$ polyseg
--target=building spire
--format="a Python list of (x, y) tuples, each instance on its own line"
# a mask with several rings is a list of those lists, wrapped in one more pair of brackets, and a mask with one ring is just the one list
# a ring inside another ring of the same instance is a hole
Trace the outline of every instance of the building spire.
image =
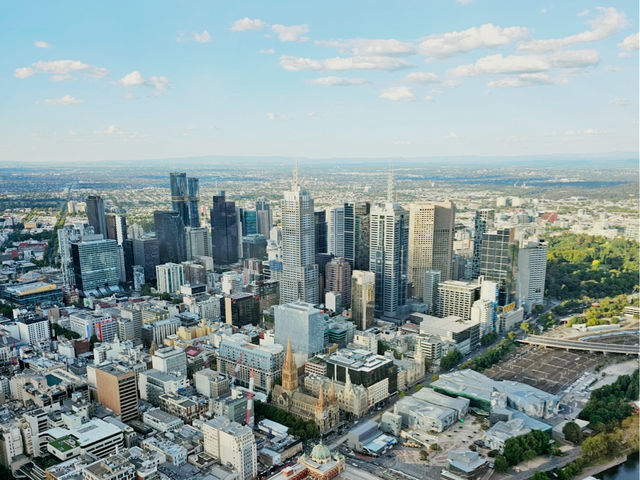
[(295, 160), (294, 179), (294, 187), (298, 186), (299, 184), (299, 163), (298, 159)]
[(392, 202), (394, 201), (394, 177), (393, 166), (391, 162), (390, 161), (389, 168), (389, 172), (387, 190), (387, 201)]

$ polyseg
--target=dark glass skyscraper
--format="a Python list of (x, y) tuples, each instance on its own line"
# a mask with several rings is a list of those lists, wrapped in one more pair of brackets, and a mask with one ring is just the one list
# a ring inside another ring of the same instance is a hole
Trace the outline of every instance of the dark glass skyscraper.
[(476, 278), (480, 275), (481, 265), (481, 255), (483, 238), (483, 234), (493, 227), (495, 215), (495, 210), (491, 209), (481, 209), (475, 212), (473, 239), (474, 240), (472, 266), (472, 278)]
[(107, 238), (107, 229), (104, 202), (100, 196), (95, 195), (91, 195), (87, 197), (86, 206), (86, 210), (89, 223), (94, 229), (94, 234), (102, 234), (105, 239)]
[(213, 254), (214, 262), (218, 264), (230, 264), (238, 261), (238, 218), (234, 201), (226, 201), (224, 190), (220, 192), (213, 196), (213, 205), (210, 211), (212, 236)]
[(168, 262), (179, 263), (186, 260), (186, 245), (184, 224), (179, 213), (174, 211), (154, 211), (154, 217), (155, 229), (159, 247), (159, 253), (160, 263), (166, 263)]
[(271, 213), (269, 200), (265, 197), (261, 197), (256, 201), (257, 223), (257, 233), (261, 234), (265, 236), (265, 238), (269, 238), (271, 227), (272, 229), (272, 217)]
[[(344, 203), (344, 257), (349, 263), (352, 269), (367, 270), (369, 265), (368, 258), (368, 252), (369, 238), (368, 240), (370, 204), (369, 202), (360, 202), (356, 203)], [(362, 243), (366, 244), (366, 260), (360, 253)]]
[(499, 291), (499, 305), (506, 305), (515, 299), (515, 290), (516, 284), (515, 280), (517, 272), (516, 270), (518, 254), (518, 246), (514, 239), (514, 231), (508, 228), (483, 233), (480, 260), (480, 274), (486, 280), (497, 282)]
[(185, 226), (200, 227), (198, 208), (199, 198), (199, 180), (196, 178), (187, 178), (186, 173), (172, 172), (170, 175), (171, 201), (173, 210), (178, 212)]
[(322, 253), (327, 253), (327, 231), (326, 210), (314, 210), (315, 232), (315, 251), (316, 255)]
[(257, 211), (253, 210), (241, 209), (242, 223), (242, 235), (244, 236), (258, 234), (258, 228)]

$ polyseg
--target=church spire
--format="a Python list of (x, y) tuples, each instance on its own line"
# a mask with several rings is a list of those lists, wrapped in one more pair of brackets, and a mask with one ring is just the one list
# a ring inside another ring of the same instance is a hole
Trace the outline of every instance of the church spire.
[(282, 386), (284, 391), (295, 391), (298, 387), (298, 380), (297, 367), (293, 355), (290, 339), (288, 336), (287, 347), (284, 362), (282, 366)]
[(332, 404), (336, 402), (335, 387), (335, 381), (333, 378), (331, 382), (328, 398), (328, 401)]
[(320, 386), (318, 398), (318, 402), (316, 408), (317, 412), (324, 412), (325, 409), (324, 404), (324, 390), (322, 384)]

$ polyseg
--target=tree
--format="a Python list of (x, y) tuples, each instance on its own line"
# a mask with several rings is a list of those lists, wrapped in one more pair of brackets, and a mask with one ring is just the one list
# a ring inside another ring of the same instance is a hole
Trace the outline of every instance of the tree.
[(512, 331), (510, 331), (509, 333), (508, 331), (507, 338), (510, 340), (514, 341), (517, 337), (516, 333)]
[(531, 480), (549, 480), (549, 478), (545, 472), (538, 471), (534, 473), (534, 474), (531, 478)]
[(442, 357), (441, 356), (440, 365), (441, 369), (446, 371), (452, 368), (458, 364), (463, 356), (458, 350), (454, 349), (448, 353)]
[(495, 457), (494, 468), (497, 473), (506, 473), (509, 468), (509, 464), (504, 456), (500, 455), (499, 455)]
[(432, 443), (429, 448), (434, 451), (438, 451), (442, 449), (441, 448), (437, 443)]
[(93, 348), (96, 342), (97, 344), (99, 341), (98, 337), (94, 334), (90, 336), (90, 344), (91, 348)]
[(522, 322), (520, 326), (520, 327), (525, 333), (529, 334), (530, 332), (530, 327), (531, 327), (529, 323), (527, 322)]
[(427, 461), (428, 459), (428, 451), (424, 450), (420, 450), (419, 454), (420, 456), (420, 460), (423, 461)]
[(405, 391), (401, 391), (398, 396), (401, 399), (405, 397)]
[(571, 442), (576, 445), (579, 445), (582, 441), (583, 437), (582, 432), (579, 426), (574, 422), (567, 422), (564, 426), (562, 431), (565, 439)]
[(427, 373), (430, 369), (432, 365), (432, 364), (431, 360), (427, 357), (425, 357), (424, 362), (425, 373), (426, 371)]
[(588, 438), (583, 441), (581, 448), (582, 455), (591, 461), (598, 459), (601, 456), (607, 451), (607, 446), (606, 435), (602, 433), (593, 436)]

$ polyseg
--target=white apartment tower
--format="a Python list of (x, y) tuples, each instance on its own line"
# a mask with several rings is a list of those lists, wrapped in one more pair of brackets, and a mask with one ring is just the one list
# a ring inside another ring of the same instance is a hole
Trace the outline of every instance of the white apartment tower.
[(284, 197), (281, 203), (282, 235), (282, 278), (280, 282), (280, 304), (298, 301), (314, 304), (318, 303), (318, 267), (315, 263), (315, 231), (314, 202), (308, 191), (299, 186), (298, 169), (297, 164), (292, 189), (283, 193)]
[(452, 279), (453, 242), (454, 238), (455, 214), (455, 205), (449, 201), (433, 203), (415, 203), (410, 205), (409, 210), (410, 214), (409, 229), (409, 281), (413, 283), (415, 296), (423, 300), (425, 272), (430, 269), (440, 271), (440, 280), (444, 281)]
[(398, 204), (393, 202), (393, 177), (391, 173), (389, 180), (388, 195), (387, 201), (372, 206), (370, 217), (370, 255), (369, 270), (375, 274), (375, 312), (377, 316), (397, 317), (402, 307), (406, 304), (407, 290), (408, 245), (409, 223), (409, 213)]
[(328, 208), (327, 212), (327, 249), (328, 253), (332, 254), (336, 257), (343, 258), (345, 255), (345, 210), (344, 205), (339, 205)]
[(532, 307), (537, 304), (542, 304), (544, 299), (544, 294), (547, 258), (548, 246), (544, 240), (523, 242), (518, 251), (518, 263), (517, 282), (516, 286), (518, 305), (523, 307), (525, 311), (530, 312)]
[(254, 435), (250, 427), (241, 425), (224, 417), (216, 417), (201, 425), (204, 439), (204, 452), (223, 465), (231, 465), (238, 473), (243, 480), (253, 479), (257, 474), (257, 449)]
[(365, 330), (373, 326), (375, 302), (375, 273), (367, 271), (354, 270), (352, 273), (351, 298), (352, 320), (355, 324), (358, 330)]
[(162, 293), (176, 293), (180, 290), (180, 286), (184, 285), (184, 276), (183, 267), (181, 264), (169, 263), (156, 266), (157, 286), (157, 290)]

